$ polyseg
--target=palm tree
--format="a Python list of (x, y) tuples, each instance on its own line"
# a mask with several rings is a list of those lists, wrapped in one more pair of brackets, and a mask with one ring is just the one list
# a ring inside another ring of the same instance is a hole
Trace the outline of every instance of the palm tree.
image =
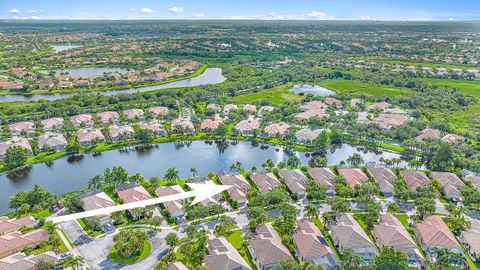
[(91, 188), (100, 188), (103, 181), (102, 177), (99, 175), (95, 175), (95, 176), (89, 179), (88, 182), (88, 187)]
[(190, 168), (190, 172), (192, 173), (192, 177), (194, 178), (198, 172), (198, 171), (195, 167), (191, 167), (193, 168)]
[(310, 204), (306, 206), (304, 210), (306, 212), (307, 216), (313, 219), (314, 218), (318, 218), (319, 212), (319, 210), (312, 204)]
[(71, 264), (73, 269), (81, 269), (85, 266), (85, 262), (84, 258), (80, 256), (77, 256), (73, 257), (72, 255)]
[(347, 162), (349, 162), (352, 166), (356, 166), (355, 167), (364, 163), (364, 161), (362, 157), (359, 153), (356, 153), (351, 156), (347, 158)]
[(173, 180), (178, 180), (179, 178), (179, 174), (178, 176), (179, 172), (174, 168), (168, 168), (166, 174), (164, 176), (165, 179), (168, 180), (172, 181)]
[(331, 225), (335, 222), (335, 216), (327, 212), (326, 212), (322, 214), (322, 219), (324, 226), (324, 227), (329, 229)]

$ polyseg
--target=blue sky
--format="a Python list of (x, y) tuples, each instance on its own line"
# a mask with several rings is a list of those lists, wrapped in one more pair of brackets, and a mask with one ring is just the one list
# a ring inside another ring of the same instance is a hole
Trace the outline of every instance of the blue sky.
[(240, 0), (236, 1), (226, 0), (79, 0), (0, 0), (0, 18), (5, 19), (271, 19), (326, 20), (330, 19), (347, 20), (457, 20), (480, 20), (480, 0), (474, 0), (316, 0)]

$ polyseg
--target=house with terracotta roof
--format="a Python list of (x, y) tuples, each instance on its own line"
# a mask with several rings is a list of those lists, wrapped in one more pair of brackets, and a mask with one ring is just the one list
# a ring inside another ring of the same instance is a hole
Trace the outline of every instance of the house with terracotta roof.
[(329, 168), (328, 167), (324, 167), (322, 168), (309, 168), (307, 169), (307, 173), (313, 180), (319, 184), (324, 186), (327, 187), (327, 193), (326, 191), (327, 196), (333, 196), (335, 193), (335, 185), (334, 180), (336, 176), (334, 172)]
[(306, 103), (299, 106), (300, 109), (305, 111), (314, 110), (323, 110), (328, 108), (328, 105), (320, 101), (318, 101), (314, 100), (316, 101), (311, 101)]
[[(174, 201), (170, 201), (165, 203), (163, 203), (163, 205), (167, 210), (171, 216), (177, 219), (181, 217), (185, 214), (183, 202), (182, 200), (178, 200)], [(175, 185), (171, 186), (164, 186), (158, 187), (155, 191), (155, 195), (156, 193), (157, 197), (162, 197), (176, 194), (183, 193), (184, 192), (180, 185)]]
[(243, 206), (246, 202), (246, 194), (250, 186), (248, 182), (243, 175), (238, 173), (236, 174), (223, 174), (218, 176), (220, 182), (224, 185), (228, 185), (233, 186), (227, 190), (227, 194), (228, 193), (233, 202), (237, 202), (238, 206)]
[(87, 145), (92, 144), (96, 142), (101, 142), (105, 140), (105, 138), (101, 130), (97, 128), (91, 130), (79, 129), (77, 132), (77, 141), (82, 145)]
[(238, 107), (234, 104), (226, 104), (223, 109), (223, 114), (225, 115), (227, 115), (231, 112), (229, 111), (238, 110)]
[(173, 262), (175, 263), (170, 263), (166, 269), (167, 270), (190, 270), (181, 262)]
[(283, 136), (290, 126), (291, 125), (289, 125), (285, 123), (273, 123), (269, 125), (264, 129), (265, 134), (269, 137), (279, 137)]
[(36, 225), (36, 220), (32, 216), (28, 216), (17, 219), (13, 218), (11, 219), (6, 216), (1, 216), (0, 219), (0, 235), (7, 234), (18, 230), (23, 227), (32, 228)]
[(266, 223), (258, 226), (255, 233), (250, 241), (248, 248), (252, 256), (252, 260), (259, 270), (268, 270), (278, 265), (283, 261), (291, 260), (293, 258), (289, 251), (282, 242), (281, 238), (277, 232), (276, 232), (271, 223)]
[(478, 261), (480, 258), (480, 220), (476, 219), (469, 219), (470, 223), (470, 228), (462, 232), (459, 238), (459, 241), (464, 245), (465, 249), (470, 255), (473, 259)]
[[(116, 204), (105, 192), (99, 191), (94, 191), (94, 192), (86, 194), (82, 194), (81, 198), (82, 204), (82, 208), (86, 211), (94, 210), (108, 207), (116, 205)], [(108, 215), (100, 215), (102, 216), (98, 216), (102, 223), (106, 223), (111, 222), (110, 216)]]
[(465, 185), (463, 182), (456, 174), (448, 172), (432, 172), (431, 171), (430, 176), (432, 179), (436, 179), (440, 184), (442, 193), (448, 198), (452, 199), (454, 201), (459, 201), (460, 199), (460, 191)]
[(436, 257), (434, 253), (434, 248), (446, 248), (453, 252), (457, 253), (462, 254), (462, 249), (452, 233), (449, 229), (446, 223), (438, 216), (430, 215), (425, 217), (424, 216), (424, 220), (416, 224), (413, 230), (416, 236), (418, 242), (420, 246), (427, 255), (431, 261), (436, 261)]
[(315, 130), (311, 130), (310, 128), (306, 128), (299, 130), (295, 135), (298, 142), (304, 144), (313, 142), (320, 134), (323, 131), (319, 129)]
[(0, 259), (0, 270), (37, 270), (37, 264), (40, 260), (46, 263), (55, 263), (59, 257), (52, 251), (47, 251), (38, 255), (34, 255), (26, 256), (24, 252), (19, 252), (6, 257)]
[(244, 136), (248, 136), (253, 135), (254, 131), (259, 129), (260, 125), (259, 121), (255, 119), (251, 118), (248, 118), (250, 119), (240, 121), (235, 127), (234, 129), (236, 132), (236, 133)]
[(206, 108), (207, 110), (211, 110), (215, 112), (216, 112), (216, 113), (221, 111), (221, 106), (219, 104), (215, 104), (211, 103), (207, 105)]
[(406, 229), (398, 219), (393, 215), (394, 214), (389, 213), (380, 215), (379, 223), (375, 225), (372, 233), (378, 246), (380, 250), (382, 250), (387, 247), (390, 247), (398, 251), (400, 251), (406, 254), (408, 258), (408, 262), (410, 267), (422, 267), (425, 265), (425, 261), (415, 242), (411, 237)]
[(399, 126), (404, 124), (409, 120), (408, 116), (400, 114), (381, 113), (376, 117), (372, 119), (372, 122), (377, 124), (381, 127), (387, 129), (389, 129), (395, 126)]
[(147, 110), (150, 112), (155, 116), (159, 116), (159, 115), (163, 116), (167, 116), (169, 113), (169, 109), (166, 107), (157, 106), (155, 107), (151, 107)]
[(250, 114), (255, 114), (257, 110), (256, 106), (254, 105), (249, 104), (246, 104), (243, 106), (243, 110)]
[(24, 234), (19, 233), (21, 232), (13, 232), (0, 236), (0, 259), (5, 257), (21, 251), (25, 248), (28, 247), (34, 248), (38, 246), (41, 241), (48, 239), (49, 235), (48, 230), (37, 230)]
[(394, 186), (395, 181), (397, 178), (396, 176), (390, 168), (380, 167), (367, 167), (367, 171), (370, 176), (379, 184), (380, 190), (382, 192), (385, 197), (389, 197), (393, 196)]
[(350, 188), (355, 189), (355, 186), (359, 185), (360, 186), (364, 184), (368, 181), (368, 177), (361, 169), (357, 168), (338, 168), (338, 174), (342, 176), (343, 177)]
[(143, 119), (144, 115), (144, 111), (140, 109), (128, 109), (123, 111), (123, 116), (124, 114), (126, 118), (131, 119), (137, 118), (139, 119)]
[(308, 261), (314, 265), (321, 265), (323, 269), (328, 270), (341, 269), (341, 265), (333, 250), (331, 248), (323, 235), (316, 225), (309, 219), (304, 218), (297, 221), (297, 231), (292, 237), (296, 247), (296, 255), (299, 261), (303, 263)]
[(476, 189), (480, 189), (480, 174), (475, 173), (468, 171), (464, 171), (463, 174), (466, 180), (470, 181), (472, 184)]
[(73, 125), (77, 128), (82, 127), (80, 126), (92, 127), (94, 123), (93, 118), (90, 114), (83, 114), (79, 115), (76, 115), (71, 117), (70, 120)]
[(122, 125), (124, 126), (110, 126), (109, 129), (110, 132), (110, 136), (113, 142), (127, 141), (128, 140), (132, 139), (134, 135), (134, 130), (131, 126), (127, 125)]
[(375, 103), (367, 106), (366, 109), (366, 111), (371, 111), (375, 109), (379, 109), (384, 110), (388, 108), (392, 107), (392, 104), (391, 104), (387, 102), (378, 102), (380, 103)]
[(342, 101), (339, 100), (335, 98), (330, 97), (326, 97), (328, 98), (325, 98), (325, 103), (329, 105), (331, 105), (338, 109), (342, 108), (343, 106), (343, 105)]
[(440, 130), (427, 128), (427, 129), (422, 130), (420, 135), (418, 135), (415, 139), (418, 141), (423, 141), (429, 139), (440, 139), (441, 133), (441, 131)]
[(223, 236), (208, 240), (208, 247), (207, 245), (209, 255), (205, 256), (205, 266), (210, 270), (251, 270), (251, 267), (249, 265), (232, 245), (229, 241), (228, 241)]
[(48, 132), (38, 137), (37, 142), (38, 140), (38, 148), (42, 150), (45, 149), (52, 149), (56, 151), (61, 151), (65, 149), (68, 144), (68, 143), (63, 134), (59, 133), (52, 133)]
[(272, 173), (270, 172), (267, 172), (263, 173), (251, 173), (250, 177), (257, 187), (261, 193), (267, 193), (272, 190), (280, 186), (281, 184), (277, 177)]
[(55, 118), (51, 118), (45, 119), (41, 121), (41, 125), (43, 126), (44, 131), (50, 132), (48, 131), (58, 130), (62, 128), (63, 127), (64, 119), (59, 117), (53, 117)]
[(350, 108), (353, 109), (358, 108), (363, 102), (363, 100), (356, 98), (354, 98), (350, 100)]
[(406, 170), (401, 170), (400, 172), (400, 176), (404, 178), (409, 188), (412, 192), (416, 192), (417, 187), (422, 186), (424, 187), (429, 185), (430, 180), (426, 175), (426, 174), (420, 171)]
[(267, 106), (262, 106), (259, 110), (258, 115), (259, 117), (263, 117), (263, 114), (266, 112), (270, 112), (274, 110), (274, 107), (266, 105)]
[(319, 109), (315, 110), (310, 110), (296, 114), (294, 118), (298, 121), (305, 121), (310, 119), (314, 117), (319, 117), (321, 118), (326, 117), (329, 115), (325, 112), (327, 111), (322, 109)]
[(442, 142), (443, 141), (453, 146), (456, 146), (465, 140), (465, 137), (457, 134), (447, 134), (442, 138)]
[(102, 123), (107, 123), (111, 122), (115, 124), (118, 124), (119, 122), (119, 115), (117, 112), (113, 111), (106, 111), (102, 112), (96, 113)]
[(349, 249), (355, 254), (363, 258), (364, 258), (366, 264), (368, 264), (379, 254), (375, 246), (368, 236), (363, 230), (357, 221), (354, 219), (353, 214), (343, 214), (336, 217), (336, 221), (331, 227), (331, 236), (334, 243), (337, 248), (341, 250)]
[(160, 137), (164, 136), (168, 136), (168, 133), (161, 123), (156, 120), (152, 120), (154, 121), (146, 122), (143, 121), (137, 124), (140, 129), (146, 129), (152, 131), (155, 136), (160, 136)]
[(21, 134), (22, 133), (30, 134), (35, 132), (35, 126), (33, 122), (29, 121), (22, 121), (24, 122), (20, 122), (14, 123), (9, 125), (9, 128), (12, 134), (12, 135), (17, 136)]
[(216, 119), (206, 119), (203, 121), (202, 121), (200, 129), (203, 131), (213, 131), (217, 129), (222, 123), (222, 119), (219, 117), (214, 118)]
[(6, 141), (0, 142), (0, 161), (3, 161), (5, 157), (7, 150), (11, 147), (17, 146), (22, 148), (26, 150), (28, 154), (32, 155), (32, 149), (27, 139), (26, 138), (18, 137), (14, 137)]
[(185, 119), (177, 118), (178, 119), (174, 119), (171, 123), (171, 127), (172, 131), (177, 132), (179, 132), (183, 134), (193, 134), (195, 130), (195, 127), (193, 123), (189, 120)]
[(283, 179), (287, 187), (292, 194), (296, 194), (300, 198), (304, 198), (306, 194), (306, 188), (308, 184), (308, 178), (298, 169), (280, 169), (278, 172), (279, 176)]
[[(121, 186), (117, 186), (116, 189), (117, 194), (124, 204), (129, 203), (136, 202), (144, 200), (151, 199), (152, 197), (144, 187), (140, 185), (135, 183), (127, 184)], [(134, 217), (140, 217), (139, 214), (138, 209), (131, 209), (127, 211)], [(153, 216), (161, 216), (160, 212), (159, 212), (157, 207), (155, 206)]]

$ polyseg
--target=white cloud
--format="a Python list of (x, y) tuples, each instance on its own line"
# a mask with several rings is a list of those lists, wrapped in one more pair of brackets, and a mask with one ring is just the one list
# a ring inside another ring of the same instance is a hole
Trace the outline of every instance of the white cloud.
[(306, 15), (310, 18), (312, 18), (318, 20), (329, 20), (334, 18), (326, 13), (317, 11), (311, 11)]
[(247, 16), (239, 15), (226, 17), (221, 19), (242, 20), (328, 20), (333, 19), (333, 17), (323, 12), (315, 11), (311, 11), (306, 14), (300, 14), (286, 15), (280, 14), (273, 12), (267, 14), (261, 15), (255, 15)]
[(33, 10), (29, 10), (25, 13), (30, 14), (36, 14), (40, 11), (34, 9)]
[(147, 13), (149, 14), (157, 12), (153, 9), (151, 8), (143, 7), (145, 8), (141, 8), (140, 11), (143, 13)]
[(169, 10), (170, 12), (177, 13), (181, 13), (185, 11), (186, 10), (182, 7), (178, 6), (173, 6), (175, 7), (171, 7)]
[(29, 18), (35, 20), (42, 19), (41, 17), (37, 16), (32, 16)]
[(449, 21), (453, 21), (455, 19), (451, 17), (450, 16)]
[(133, 12), (135, 12), (138, 11), (134, 8), (132, 8), (128, 11)]
[(193, 15), (195, 16), (193, 17), (197, 18), (201, 18), (207, 16), (203, 13), (198, 13)]
[(369, 16), (362, 16), (361, 15), (360, 20), (371, 20), (373, 19)]
[(21, 11), (15, 8), (11, 9), (8, 11), (8, 13), (13, 14), (17, 14), (21, 12)]

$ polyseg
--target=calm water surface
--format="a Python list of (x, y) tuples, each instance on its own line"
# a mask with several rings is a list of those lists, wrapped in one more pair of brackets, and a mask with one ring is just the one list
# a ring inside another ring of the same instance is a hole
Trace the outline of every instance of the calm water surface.
[(127, 93), (128, 94), (132, 93), (149, 91), (172, 88), (192, 87), (195, 86), (221, 83), (227, 79), (222, 74), (221, 68), (207, 68), (203, 73), (195, 77), (164, 84), (160, 85), (125, 89), (123, 90), (117, 90), (82, 93), (58, 94), (49, 95), (47, 94), (25, 95), (6, 95), (0, 96), (0, 102), (27, 101), (33, 101), (42, 99), (47, 100), (55, 100), (67, 98), (76, 95), (93, 95), (98, 94), (107, 96)]
[(52, 48), (55, 52), (59, 52), (71, 49), (82, 47), (83, 46), (77, 45), (53, 45)]
[[(131, 174), (139, 172), (147, 178), (154, 176), (163, 176), (169, 167), (175, 167), (182, 177), (191, 177), (190, 168), (195, 167), (198, 171), (198, 175), (206, 175), (210, 172), (218, 172), (224, 170), (229, 170), (230, 165), (240, 161), (245, 169), (250, 169), (253, 165), (258, 167), (268, 159), (272, 159), (276, 163), (287, 160), (287, 155), (284, 150), (275, 146), (261, 147), (257, 144), (253, 144), (249, 142), (239, 142), (235, 145), (227, 143), (223, 148), (214, 143), (207, 144), (201, 140), (187, 143), (163, 143), (148, 148), (136, 146), (125, 149), (104, 152), (99, 154), (89, 154), (78, 157), (66, 157), (47, 163), (33, 165), (28, 169), (12, 175), (0, 174), (0, 213), (5, 213), (11, 211), (8, 207), (8, 198), (19, 190), (31, 190), (34, 184), (38, 184), (47, 190), (59, 195), (86, 188), (88, 179), (97, 174), (102, 174), (107, 167), (122, 166)], [(345, 160), (354, 153), (360, 153), (366, 162), (374, 161), (378, 162), (380, 157), (389, 158), (399, 157), (400, 155), (386, 152), (375, 153), (347, 145), (343, 145), (327, 153), (328, 165), (338, 165), (341, 160)], [(307, 164), (309, 159), (304, 153), (296, 152), (302, 163)], [(405, 166), (406, 162), (402, 162), (401, 166)]]
[(288, 90), (293, 93), (299, 94), (303, 93), (304, 94), (312, 94), (316, 96), (332, 96), (336, 94), (337, 93), (333, 91), (326, 88), (315, 85), (314, 86), (306, 84), (302, 85), (295, 85)]

